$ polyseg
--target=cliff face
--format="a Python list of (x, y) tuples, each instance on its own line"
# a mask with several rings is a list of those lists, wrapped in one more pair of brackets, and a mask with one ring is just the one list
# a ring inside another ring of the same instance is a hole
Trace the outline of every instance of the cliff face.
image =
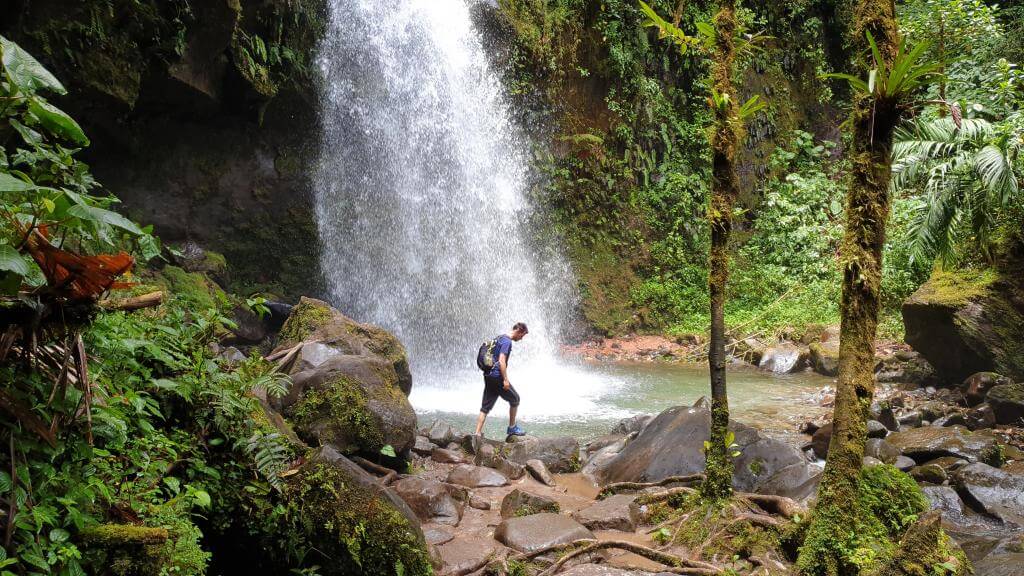
[(68, 86), (71, 95), (59, 104), (80, 119), (93, 143), (83, 154), (101, 183), (124, 202), (124, 211), (145, 225), (151, 223), (165, 242), (193, 241), (226, 254), (235, 284), (292, 294), (318, 283), (316, 235), (309, 171), (317, 136), (316, 102), (310, 65), (325, 15), (322, 0), (37, 0), (15, 0), (0, 29), (39, 57)]

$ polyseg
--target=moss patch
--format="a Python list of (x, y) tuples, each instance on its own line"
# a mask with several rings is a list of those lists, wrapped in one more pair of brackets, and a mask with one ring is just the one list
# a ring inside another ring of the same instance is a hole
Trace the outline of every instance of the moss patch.
[(367, 393), (359, 383), (345, 377), (340, 377), (326, 384), (322, 389), (307, 392), (296, 406), (293, 419), (297, 428), (307, 436), (314, 437), (322, 443), (332, 445), (346, 453), (358, 452), (377, 453), (386, 443), (382, 432), (383, 424), (376, 415), (369, 410)]
[(972, 269), (952, 270), (940, 270), (936, 269), (928, 282), (921, 287), (912, 299), (953, 308), (959, 307), (975, 299), (986, 295), (989, 287), (998, 277), (997, 273), (991, 269), (977, 270)]
[(332, 319), (332, 312), (330, 307), (324, 303), (310, 299), (303, 298), (298, 305), (294, 307), (290, 315), (279, 333), (280, 345), (291, 346), (305, 340), (317, 330), (327, 324)]
[(81, 531), (79, 536), (83, 550), (83, 565), (95, 569), (95, 573), (109, 574), (115, 576), (158, 576), (167, 568), (170, 557), (168, 547), (169, 533), (166, 529), (130, 525), (104, 524)]
[(197, 309), (217, 309), (224, 308), (228, 303), (228, 299), (225, 293), (214, 283), (202, 273), (194, 272), (187, 272), (178, 266), (166, 266), (156, 277), (156, 282), (166, 288), (169, 292), (193, 305)]

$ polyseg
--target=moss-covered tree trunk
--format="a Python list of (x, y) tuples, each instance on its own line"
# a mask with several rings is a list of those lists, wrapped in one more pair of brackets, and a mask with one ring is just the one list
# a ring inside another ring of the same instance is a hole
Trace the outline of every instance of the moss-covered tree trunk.
[(709, 361), (712, 403), (710, 444), (706, 456), (706, 478), (700, 491), (705, 498), (718, 500), (730, 497), (733, 465), (726, 440), (729, 418), (726, 378), (724, 305), (729, 268), (728, 245), (732, 224), (732, 212), (739, 193), (739, 183), (734, 161), (739, 135), (738, 105), (732, 79), (735, 59), (734, 41), (737, 31), (735, 0), (721, 0), (719, 11), (715, 18), (716, 38), (712, 80), (714, 89), (725, 101), (720, 105), (715, 105), (715, 123), (711, 137), (713, 168), (713, 178), (708, 213), (711, 230), (711, 245), (709, 261), (709, 286), (711, 306)]
[[(883, 247), (890, 208), (889, 190), (893, 131), (899, 119), (899, 106), (897, 100), (860, 93), (855, 95), (851, 121), (853, 131), (850, 155), (852, 165), (846, 207), (846, 227), (842, 248), (843, 268), (839, 370), (833, 419), (833, 431), (812, 524), (797, 563), (803, 574), (857, 574), (857, 567), (847, 562), (843, 545), (856, 530), (858, 520), (855, 511), (866, 438), (866, 425), (874, 391), (874, 343), (879, 313)], [(851, 41), (859, 48), (859, 67), (864, 78), (874, 66), (865, 33), (870, 31), (877, 43), (883, 58), (891, 63), (897, 51), (899, 40), (893, 0), (860, 0), (857, 5)]]

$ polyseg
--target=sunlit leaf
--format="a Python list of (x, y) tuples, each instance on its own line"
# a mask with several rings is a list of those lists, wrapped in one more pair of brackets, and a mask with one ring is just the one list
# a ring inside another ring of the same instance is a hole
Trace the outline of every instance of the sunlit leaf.
[(16, 177), (8, 173), (0, 172), (0, 193), (11, 192), (23, 192), (34, 189), (36, 186), (32, 183)]
[(30, 274), (30, 269), (24, 257), (12, 246), (5, 244), (0, 246), (0, 271), (10, 272), (20, 276), (26, 276)]
[(73, 216), (82, 220), (101, 223), (116, 227), (137, 235), (143, 234), (142, 230), (134, 222), (115, 212), (97, 207), (83, 204), (77, 204), (69, 207), (67, 211), (68, 215)]

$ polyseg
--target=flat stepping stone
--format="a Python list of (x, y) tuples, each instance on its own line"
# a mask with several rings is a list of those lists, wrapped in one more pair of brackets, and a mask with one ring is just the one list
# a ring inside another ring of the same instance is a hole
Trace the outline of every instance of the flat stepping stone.
[(441, 463), (463, 464), (467, 461), (459, 451), (438, 447), (432, 449), (431, 454), (432, 460)]
[(485, 566), (492, 556), (498, 549), (498, 544), (492, 539), (472, 536), (458, 538), (447, 543), (438, 549), (444, 569), (440, 573), (461, 574), (469, 574)]
[(555, 545), (568, 543), (582, 539), (596, 539), (595, 534), (569, 516), (553, 513), (542, 513), (528, 516), (508, 518), (501, 523), (495, 531), (494, 538), (500, 542), (520, 552), (531, 552)]
[(444, 544), (454, 539), (454, 533), (449, 529), (442, 526), (424, 526), (423, 529), (424, 537), (427, 543), (436, 546)]
[(548, 486), (554, 486), (555, 484), (554, 479), (543, 461), (536, 459), (531, 459), (526, 461), (525, 466), (527, 471), (538, 481)]
[(559, 512), (559, 504), (550, 497), (536, 494), (517, 488), (505, 496), (501, 503), (500, 513), (502, 518), (508, 518), (518, 516), (526, 516), (536, 514), (543, 512)]
[(508, 481), (506, 477), (493, 469), (476, 466), (469, 464), (460, 464), (453, 469), (449, 474), (447, 478), (447, 482), (471, 488), (488, 487), (498, 487), (506, 485)]
[(636, 509), (631, 506), (637, 495), (623, 494), (618, 494), (596, 502), (590, 506), (573, 514), (574, 518), (586, 527), (592, 530), (617, 530), (625, 532), (631, 532), (635, 531), (638, 519)]

